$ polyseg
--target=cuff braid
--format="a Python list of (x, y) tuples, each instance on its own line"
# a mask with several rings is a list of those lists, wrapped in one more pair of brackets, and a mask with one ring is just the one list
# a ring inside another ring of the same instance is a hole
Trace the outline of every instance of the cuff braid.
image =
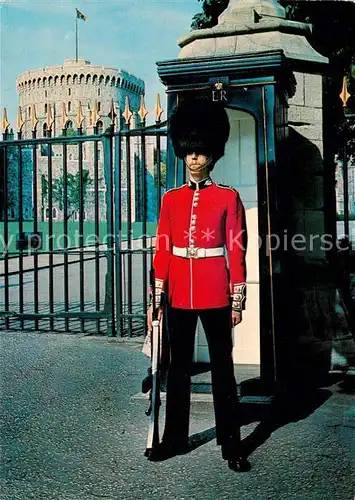
[(233, 284), (232, 306), (232, 310), (237, 312), (241, 312), (245, 307), (246, 293), (246, 283), (240, 283), (238, 284)]
[[(154, 283), (155, 295), (155, 305), (156, 309), (157, 309), (163, 305), (164, 296), (163, 285), (163, 281), (164, 280), (156, 279)], [(151, 288), (149, 296), (149, 306), (153, 305), (153, 291)]]

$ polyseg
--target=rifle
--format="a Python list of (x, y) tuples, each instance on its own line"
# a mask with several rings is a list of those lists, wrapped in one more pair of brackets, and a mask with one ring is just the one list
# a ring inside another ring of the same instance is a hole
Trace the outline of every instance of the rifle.
[(151, 367), (152, 387), (150, 391), (150, 407), (147, 413), (150, 417), (150, 422), (148, 432), (147, 446), (146, 447), (145, 456), (149, 457), (156, 450), (159, 445), (159, 409), (161, 404), (160, 395), (160, 346), (161, 342), (160, 333), (160, 323), (158, 319), (158, 309), (156, 305), (155, 275), (153, 265), (150, 271), (150, 278), (152, 294), (153, 316), (152, 327), (152, 342)]

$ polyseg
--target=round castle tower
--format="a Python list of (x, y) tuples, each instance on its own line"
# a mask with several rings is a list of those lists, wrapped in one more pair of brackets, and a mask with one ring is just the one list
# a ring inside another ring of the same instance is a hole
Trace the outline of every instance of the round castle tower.
[[(76, 121), (78, 102), (81, 102), (84, 118), (83, 129), (92, 132), (91, 114), (96, 99), (101, 122), (99, 126), (105, 129), (111, 122), (109, 115), (112, 99), (117, 113), (119, 108), (123, 112), (126, 96), (129, 97), (131, 111), (137, 112), (140, 104), (140, 95), (145, 93), (144, 81), (123, 70), (94, 65), (83, 59), (76, 60), (66, 59), (63, 65), (23, 72), (16, 80), (16, 87), (19, 94), (19, 103), (24, 121), (23, 132), (23, 137), (28, 138), (32, 135), (31, 114), (32, 105), (35, 105), (36, 115), (39, 122), (37, 126), (37, 137), (45, 136), (46, 120), (48, 106), (51, 106), (51, 113), (54, 120), (52, 132), (52, 136), (59, 136), (62, 132), (62, 107), (64, 102), (68, 118), (67, 128), (77, 129)], [(120, 121), (116, 116), (116, 129), (120, 128)]]

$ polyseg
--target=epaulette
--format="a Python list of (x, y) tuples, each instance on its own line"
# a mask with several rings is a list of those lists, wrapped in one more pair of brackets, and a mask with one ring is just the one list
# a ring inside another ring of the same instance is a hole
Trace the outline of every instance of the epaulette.
[(237, 191), (234, 187), (226, 185), (220, 184), (221, 183), (216, 183), (217, 186), (225, 189), (229, 189), (235, 192), (237, 192)]
[(186, 184), (188, 183), (186, 183), (182, 185), (177, 187), (171, 188), (164, 193), (166, 194), (170, 192), (176, 190), (178, 190), (188, 185)]

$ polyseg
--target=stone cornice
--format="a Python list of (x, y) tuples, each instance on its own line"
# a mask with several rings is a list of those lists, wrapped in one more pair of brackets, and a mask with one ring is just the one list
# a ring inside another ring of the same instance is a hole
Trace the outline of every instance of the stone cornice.
[(311, 34), (311, 26), (308, 24), (294, 21), (290, 21), (279, 18), (263, 18), (260, 22), (252, 25), (244, 23), (223, 23), (215, 26), (215, 27), (192, 31), (191, 33), (181, 37), (178, 41), (178, 45), (182, 48), (192, 42), (199, 39), (222, 37), (247, 34), (276, 31), (293, 34), (301, 34), (305, 36)]
[(196, 76), (211, 75), (214, 71), (218, 72), (218, 75), (245, 72), (251, 70), (263, 70), (269, 68), (279, 68), (286, 60), (282, 50), (277, 50), (273, 51), (267, 51), (256, 53), (245, 53), (226, 56), (199, 57), (193, 58), (183, 58), (157, 62), (159, 76), (165, 84), (168, 77), (185, 76), (193, 74)]

